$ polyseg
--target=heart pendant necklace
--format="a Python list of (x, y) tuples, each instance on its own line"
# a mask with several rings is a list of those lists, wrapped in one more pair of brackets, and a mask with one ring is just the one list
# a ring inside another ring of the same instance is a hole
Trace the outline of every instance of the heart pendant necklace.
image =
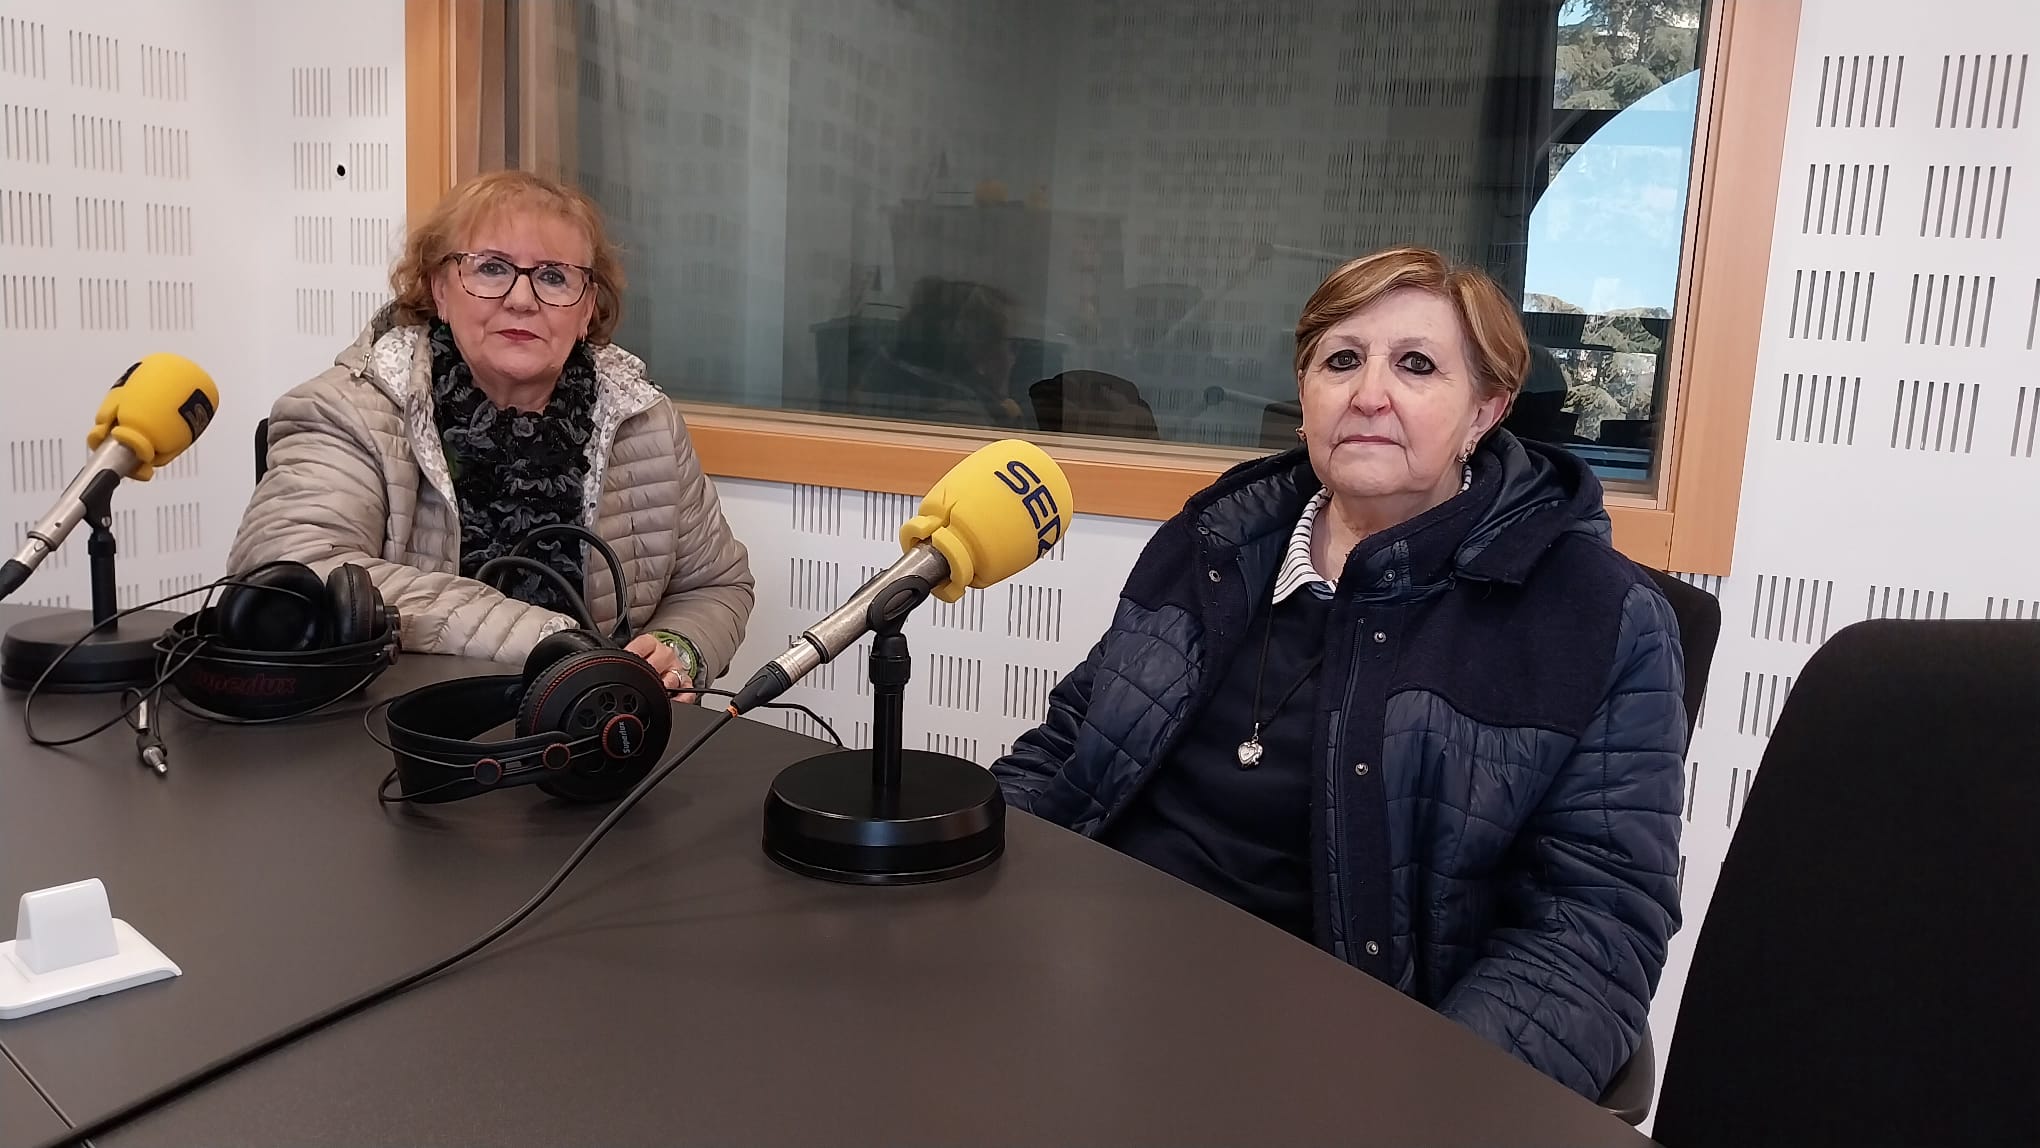
[(1310, 680), (1323, 655), (1322, 648), (1310, 659), (1299, 676), (1275, 703), (1273, 708), (1264, 718), (1261, 713), (1262, 689), (1269, 649), (1272, 639), (1273, 615), (1277, 606), (1270, 604), (1256, 677), (1253, 707), (1253, 727), (1249, 737), (1236, 747), (1236, 759), (1241, 770), (1255, 769), (1263, 761), (1264, 749), (1259, 736), (1264, 722), (1273, 718), (1299, 689)]

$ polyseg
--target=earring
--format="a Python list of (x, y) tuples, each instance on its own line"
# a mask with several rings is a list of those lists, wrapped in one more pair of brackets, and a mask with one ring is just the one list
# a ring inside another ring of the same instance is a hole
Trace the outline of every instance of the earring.
[(1468, 443), (1462, 447), (1458, 460), (1464, 464), (1470, 460), (1470, 457), (1474, 450), (1474, 444)]
[(1299, 426), (1295, 431), (1296, 438), (1302, 442), (1305, 438), (1304, 430)]

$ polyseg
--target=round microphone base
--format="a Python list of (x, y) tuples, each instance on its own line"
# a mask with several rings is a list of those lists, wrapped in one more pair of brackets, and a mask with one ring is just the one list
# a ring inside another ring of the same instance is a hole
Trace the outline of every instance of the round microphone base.
[(996, 860), (1004, 848), (1005, 804), (991, 772), (961, 757), (907, 749), (902, 753), (900, 786), (889, 800), (874, 788), (871, 751), (838, 751), (806, 759), (784, 769), (775, 779), (765, 801), (763, 845), (768, 857), (805, 876), (844, 883), (890, 885), (937, 882), (976, 872)]
[(156, 682), (158, 672), (156, 643), (165, 630), (182, 619), (178, 613), (156, 610), (136, 612), (89, 634), (93, 624), (91, 611), (71, 610), (25, 620), (9, 628), (0, 642), (0, 687), (27, 691), (46, 670), (51, 670), (40, 686), (43, 691), (67, 693), (113, 692), (130, 687), (141, 688)]

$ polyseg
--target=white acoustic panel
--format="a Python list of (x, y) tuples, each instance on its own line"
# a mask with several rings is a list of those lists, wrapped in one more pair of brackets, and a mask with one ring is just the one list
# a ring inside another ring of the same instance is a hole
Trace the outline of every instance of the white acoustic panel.
[[(936, 746), (987, 765), (1044, 715), (1047, 693), (1080, 659), (1108, 622), (1118, 588), (1155, 524), (1078, 514), (1063, 543), (1006, 583), (965, 593), (955, 604), (930, 599), (905, 626), (914, 661), (905, 701), (908, 748)], [(741, 681), (866, 580), (899, 558), (898, 527), (917, 512), (919, 499), (911, 496), (719, 478), (717, 485), (732, 527), (749, 548), (758, 604), (729, 678)], [(867, 639), (796, 685), (787, 698), (814, 707), (853, 745), (868, 746), (871, 709)], [(800, 715), (768, 714), (759, 719), (805, 731)]]
[[(0, 14), (0, 333), (8, 349), (0, 380), (6, 472), (0, 486), (0, 529), (7, 539), (43, 513), (86, 456), (82, 441), (105, 390), (129, 365), (154, 350), (185, 354), (211, 373), (222, 395), (218, 417), (198, 445), (147, 483), (125, 483), (116, 494), (120, 600), (132, 603), (216, 578), (253, 483), (251, 431), (278, 394), (326, 366), (387, 294), (387, 269), (402, 227), (402, 5), (385, 0), (344, 8), (303, 4), (243, 4), (230, 0), (12, 0)], [(90, 598), (82, 528), (18, 596), (23, 600), (85, 606)], [(358, 155), (365, 179), (341, 173)]]
[(47, 79), (48, 59), (48, 25), (41, 21), (10, 16), (0, 16), (0, 73), (31, 79)]
[(190, 56), (188, 52), (143, 44), (141, 48), (141, 76), (142, 94), (145, 99), (172, 102), (184, 102), (190, 99)]
[(12, 164), (48, 165), (51, 161), (50, 113), (46, 106), (0, 102), (0, 157)]

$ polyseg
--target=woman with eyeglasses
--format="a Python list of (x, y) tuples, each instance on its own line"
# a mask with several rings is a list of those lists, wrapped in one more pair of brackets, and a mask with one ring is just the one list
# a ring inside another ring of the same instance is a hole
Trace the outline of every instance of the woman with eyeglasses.
[[(596, 205), (584, 194), (528, 172), (485, 173), (456, 188), (412, 231), (390, 275), (394, 298), (329, 368), (276, 401), (268, 427), (268, 461), (230, 552), (229, 569), (239, 573), (279, 559), (301, 561), (321, 575), (344, 561), (362, 565), (401, 618), (404, 649), (519, 661), (546, 635), (588, 623), (605, 636), (627, 626), (630, 644), (676, 691), (705, 684), (728, 668), (755, 600), (746, 550), (733, 536), (677, 413), (638, 359), (609, 341), (619, 319), (623, 274)], [(621, 588), (601, 547), (588, 545), (585, 530), (607, 544), (622, 568)]]

